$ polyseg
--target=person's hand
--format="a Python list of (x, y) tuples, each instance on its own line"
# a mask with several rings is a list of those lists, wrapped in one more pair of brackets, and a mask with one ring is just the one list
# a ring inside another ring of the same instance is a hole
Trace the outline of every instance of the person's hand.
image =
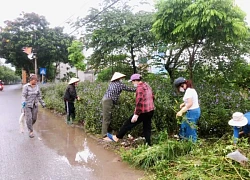
[(181, 117), (183, 114), (182, 110), (181, 112), (180, 110), (178, 113), (177, 111), (176, 117)]
[(22, 102), (22, 107), (23, 109), (26, 105), (26, 102)]
[(139, 116), (134, 114), (131, 120), (132, 123), (135, 123), (137, 120)]
[(177, 111), (176, 117), (179, 117), (183, 115), (183, 113), (184, 113), (188, 110), (186, 106), (182, 107), (182, 108), (178, 113)]
[(180, 109), (183, 109), (181, 108), (185, 106), (185, 103), (183, 103), (180, 105)]
[(80, 99), (80, 97), (77, 97), (78, 102)]
[(45, 108), (46, 106), (46, 104), (43, 104), (42, 107)]

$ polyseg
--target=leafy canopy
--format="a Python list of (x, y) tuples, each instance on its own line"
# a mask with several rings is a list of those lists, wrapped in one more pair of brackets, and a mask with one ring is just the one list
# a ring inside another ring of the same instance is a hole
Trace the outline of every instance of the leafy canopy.
[(0, 43), (0, 57), (6, 59), (6, 63), (10, 63), (18, 69), (23, 68), (28, 71), (33, 71), (34, 62), (28, 59), (27, 55), (22, 51), (22, 47), (33, 47), (34, 52), (37, 53), (38, 61), (38, 67), (50, 67), (53, 62), (64, 62), (64, 63), (68, 62), (68, 55), (67, 48), (70, 44), (73, 39), (73, 37), (63, 33), (63, 28), (58, 27), (54, 28), (49, 28), (49, 24), (44, 17), (34, 13), (24, 13), (13, 21), (5, 21), (6, 26), (1, 28), (0, 36), (2, 40)]
[[(249, 38), (249, 30), (244, 19), (246, 14), (233, 4), (233, 0), (159, 0), (156, 5), (157, 11), (155, 17), (155, 22), (153, 25), (152, 31), (158, 39), (168, 45), (178, 45), (180, 49), (184, 50), (179, 52), (187, 61), (186, 65), (189, 71), (190, 78), (192, 79), (193, 75), (193, 69), (200, 58), (200, 56), (204, 51), (214, 47), (219, 47), (220, 51), (216, 52), (216, 56), (225, 55), (223, 51), (225, 50), (234, 52), (243, 49), (239, 46)], [(210, 53), (210, 57), (215, 55)], [(181, 58), (180, 54), (177, 58)], [(233, 59), (227, 58), (231, 60)]]

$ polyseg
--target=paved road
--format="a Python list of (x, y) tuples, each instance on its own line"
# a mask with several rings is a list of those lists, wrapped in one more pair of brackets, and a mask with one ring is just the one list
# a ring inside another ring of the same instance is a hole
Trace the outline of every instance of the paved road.
[(62, 117), (40, 107), (39, 111), (38, 120), (34, 127), (35, 138), (31, 139), (28, 136), (27, 128), (25, 133), (20, 133), (19, 128), (18, 119), (21, 113), (21, 85), (5, 86), (4, 92), (0, 92), (0, 178), (2, 180), (79, 180), (136, 180), (143, 176), (142, 172), (131, 168), (126, 164), (118, 160), (120, 158), (112, 152), (106, 150), (94, 140), (85, 135), (81, 129), (71, 127), (65, 124)]

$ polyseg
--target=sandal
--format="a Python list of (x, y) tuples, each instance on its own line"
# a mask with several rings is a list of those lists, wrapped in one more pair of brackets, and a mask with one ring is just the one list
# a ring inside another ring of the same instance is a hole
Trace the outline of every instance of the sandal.
[(33, 133), (30, 133), (29, 136), (30, 138), (34, 138), (34, 137)]

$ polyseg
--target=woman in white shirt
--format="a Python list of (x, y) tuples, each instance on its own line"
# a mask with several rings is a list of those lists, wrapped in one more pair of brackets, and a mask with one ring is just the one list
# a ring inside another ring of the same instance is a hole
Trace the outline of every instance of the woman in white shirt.
[(178, 92), (182, 92), (185, 93), (183, 98), (184, 104), (183, 102), (180, 106), (181, 111), (177, 112), (176, 117), (180, 117), (181, 116), (186, 112), (186, 114), (180, 128), (180, 138), (183, 139), (187, 139), (191, 140), (194, 142), (198, 141), (197, 140), (197, 122), (200, 117), (201, 113), (200, 107), (198, 101), (198, 95), (196, 91), (193, 87), (192, 81), (191, 80), (187, 80), (182, 77), (178, 77), (174, 82), (175, 87), (177, 88)]

